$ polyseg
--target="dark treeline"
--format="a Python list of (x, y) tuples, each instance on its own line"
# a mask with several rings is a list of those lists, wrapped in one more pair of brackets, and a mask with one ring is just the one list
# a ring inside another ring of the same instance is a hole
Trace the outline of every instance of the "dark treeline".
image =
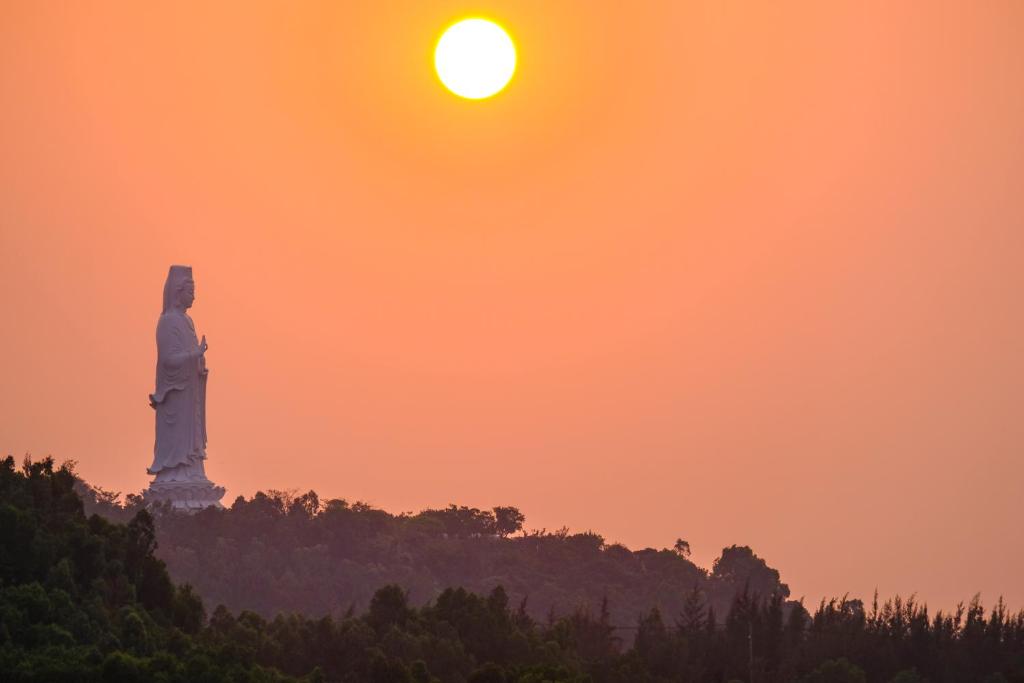
[(364, 612), (316, 618), (287, 613), (267, 618), (249, 610), (233, 613), (221, 605), (210, 612), (189, 586), (175, 586), (154, 551), (157, 537), (152, 515), (141, 509), (124, 525), (94, 515), (86, 517), (71, 469), (45, 460), (16, 468), (12, 457), (0, 462), (0, 679), (7, 681), (337, 681), (379, 683), (523, 683), (564, 682), (621, 683), (675, 681), (798, 681), (804, 683), (952, 681), (991, 683), (1024, 681), (1024, 611), (1011, 616), (1001, 604), (987, 612), (976, 601), (952, 614), (930, 614), (925, 606), (899, 599), (866, 608), (856, 599), (821, 603), (812, 616), (802, 609), (785, 609), (782, 593), (762, 595), (748, 586), (736, 593), (725, 611), (712, 610), (698, 584), (682, 596), (680, 611), (669, 614), (652, 608), (634, 621), (635, 639), (628, 648), (617, 634), (608, 604), (537, 621), (499, 585), (483, 596), (461, 588), (447, 589), (422, 607), (413, 606), (405, 589), (391, 584), (376, 590)]
[[(664, 614), (679, 614), (688, 593), (697, 588), (710, 607), (722, 615), (745, 587), (757, 595), (790, 595), (778, 572), (745, 546), (726, 547), (709, 572), (688, 560), (689, 545), (680, 539), (673, 549), (633, 551), (619, 544), (608, 544), (596, 532), (570, 533), (566, 530), (523, 532), (524, 516), (514, 506), (482, 510), (454, 505), (413, 514), (393, 515), (364, 503), (322, 499), (313, 491), (300, 495), (272, 491), (238, 499), (226, 510), (209, 509), (193, 515), (155, 513), (159, 555), (176, 581), (191, 584), (208, 604), (223, 604), (233, 611), (250, 610), (269, 618), (281, 612), (339, 616), (351, 609), (365, 611), (375, 591), (383, 585), (398, 584), (408, 592), (411, 604), (419, 606), (437, 598), (447, 587), (461, 587), (484, 596), (500, 584), (515, 606), (525, 601), (525, 612), (539, 621), (584, 609), (595, 611), (606, 601), (613, 625), (628, 627), (618, 635), (631, 642), (637, 617), (655, 606)], [(142, 504), (136, 495), (120, 506), (117, 494), (82, 487), (87, 511), (127, 522)], [(786, 614), (798, 604), (789, 600), (783, 604)]]

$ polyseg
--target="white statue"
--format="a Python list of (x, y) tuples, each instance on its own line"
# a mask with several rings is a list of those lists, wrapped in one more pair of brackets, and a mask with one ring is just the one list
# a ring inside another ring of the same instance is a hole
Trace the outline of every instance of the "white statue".
[(198, 340), (192, 319), (186, 312), (195, 300), (195, 289), (191, 266), (171, 266), (164, 288), (163, 309), (157, 328), (157, 345), (156, 392), (150, 395), (150, 405), (156, 410), (156, 437), (153, 462), (146, 472), (156, 476), (145, 494), (147, 502), (169, 501), (175, 509), (196, 510), (212, 505), (221, 508), (220, 501), (225, 489), (213, 485), (206, 476), (204, 462), (206, 458), (206, 390), (208, 373), (205, 360), (207, 345), (205, 337)]

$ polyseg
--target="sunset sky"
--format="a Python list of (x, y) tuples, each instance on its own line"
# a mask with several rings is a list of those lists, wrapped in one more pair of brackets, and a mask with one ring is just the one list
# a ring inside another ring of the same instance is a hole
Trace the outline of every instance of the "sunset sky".
[[(0, 5), (0, 267), (4, 327), (0, 340), (0, 452), (75, 460), (86, 480), (123, 493), (144, 489), (153, 446), (154, 332), (169, 264), (192, 265), (198, 290), (192, 317), (209, 342), (209, 476), (233, 498), (263, 489), (303, 489), (401, 511), (449, 504), (519, 506), (530, 528), (593, 530), (632, 547), (669, 547), (682, 536), (706, 567), (726, 544), (747, 544), (779, 570), (795, 596), (910, 594), (944, 608), (977, 592), (1024, 607), (1024, 542), (1020, 523), (1024, 460), (1024, 2), (944, 2), (461, 2), (5, 2)], [(432, 50), (442, 30), (458, 17), (490, 16), (506, 27), (520, 51), (514, 80), (495, 98), (469, 102), (444, 90), (433, 71)]]

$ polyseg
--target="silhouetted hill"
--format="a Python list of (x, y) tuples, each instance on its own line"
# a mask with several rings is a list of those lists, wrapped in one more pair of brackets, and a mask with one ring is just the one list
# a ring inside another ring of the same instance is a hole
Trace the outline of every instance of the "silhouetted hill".
[[(898, 598), (867, 610), (859, 600), (824, 601), (810, 618), (803, 609), (783, 610), (783, 595), (757, 596), (748, 587), (736, 594), (721, 619), (712, 615), (699, 587), (686, 593), (680, 613), (666, 616), (653, 607), (636, 619), (634, 645), (624, 651), (605, 602), (594, 612), (578, 610), (545, 623), (512, 604), (501, 585), (484, 596), (449, 587), (423, 607), (414, 607), (402, 587), (388, 584), (375, 591), (364, 614), (337, 618), (279, 614), (270, 619), (248, 610), (235, 615), (220, 605), (208, 617), (202, 601), (189, 586), (174, 587), (162, 562), (154, 555), (157, 533), (150, 513), (114, 505), (114, 495), (90, 495), (89, 508), (105, 507), (111, 515), (130, 516), (126, 525), (85, 515), (69, 465), (55, 469), (50, 458), (15, 469), (13, 457), (0, 461), (0, 681), (104, 681), (176, 683), (303, 681), (357, 683), (642, 683), (752, 681), (764, 682), (1011, 683), (1024, 681), (1024, 611), (1010, 616), (1000, 601), (987, 617), (977, 600), (953, 614), (929, 614), (926, 606)], [(277, 534), (308, 533), (295, 547), (316, 548), (317, 524), (339, 533), (346, 518), (365, 540), (389, 535), (366, 520), (403, 528), (413, 517), (394, 517), (359, 506), (329, 505), (321, 512), (313, 497), (259, 496), (228, 511), (204, 515), (206, 524), (250, 523), (267, 543), (278, 538), (264, 533), (268, 515)], [(536, 554), (553, 562), (606, 552), (590, 538), (542, 534), (505, 543), (486, 536), (505, 533), (518, 519), (509, 509), (493, 515), (457, 508), (423, 513), (416, 524), (447, 525), (441, 537)], [(706, 586), (727, 575), (734, 557), (752, 559), (750, 552), (739, 549), (724, 554)], [(681, 557), (671, 563), (638, 571), (669, 577), (689, 565)], [(197, 517), (161, 517), (178, 532), (197, 531)], [(625, 564), (664, 556), (617, 551)], [(209, 531), (213, 538), (229, 539), (223, 527)]]
[[(484, 594), (502, 585), (514, 604), (525, 603), (525, 611), (537, 620), (569, 614), (578, 609), (596, 611), (606, 600), (613, 624), (626, 627), (621, 635), (630, 641), (638, 617), (655, 607), (668, 616), (682, 611), (686, 597), (695, 590), (717, 614), (725, 614), (736, 595), (746, 588), (756, 596), (789, 598), (789, 589), (774, 570), (746, 546), (726, 547), (710, 572), (687, 560), (688, 546), (681, 544), (679, 550), (631, 550), (619, 544), (608, 545), (597, 533), (521, 532), (523, 517), (516, 508), (502, 507), (489, 511), (457, 506), (410, 515), (393, 515), (362, 503), (350, 504), (343, 500), (321, 501), (314, 491), (298, 496), (274, 491), (258, 493), (249, 500), (239, 497), (229, 509), (204, 511), (194, 515), (156, 514), (158, 554), (176, 580), (192, 584), (207, 601), (234, 610), (248, 609), (267, 616), (282, 612), (338, 616), (351, 608), (364, 609), (379, 586), (395, 583), (408, 591), (412, 604), (426, 604), (450, 586)], [(115, 518), (129, 515), (101, 492), (91, 508)]]

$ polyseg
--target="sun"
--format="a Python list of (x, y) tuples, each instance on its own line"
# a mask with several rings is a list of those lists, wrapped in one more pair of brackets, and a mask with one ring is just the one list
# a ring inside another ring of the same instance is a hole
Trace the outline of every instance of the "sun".
[(493, 96), (502, 90), (512, 78), (516, 67), (516, 48), (508, 33), (495, 22), (481, 18), (469, 18), (458, 21), (447, 28), (437, 43), (434, 54), (435, 69), (442, 83), (453, 93), (464, 98), (478, 100)]

